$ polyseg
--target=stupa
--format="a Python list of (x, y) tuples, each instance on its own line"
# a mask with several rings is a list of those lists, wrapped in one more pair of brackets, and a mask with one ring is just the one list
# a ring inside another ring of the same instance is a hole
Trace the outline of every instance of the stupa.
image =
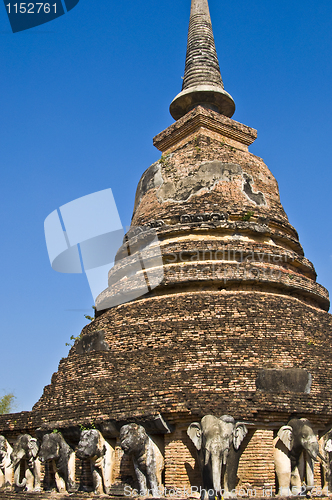
[[(57, 371), (32, 411), (0, 417), (0, 433), (13, 443), (19, 433), (27, 432), (33, 436), (57, 430), (76, 448), (81, 428), (96, 428), (112, 443), (116, 452), (113, 495), (121, 495), (121, 486), (135, 481), (135, 472), (119, 445), (119, 429), (126, 424), (135, 423), (143, 426), (159, 445), (164, 459), (164, 491), (202, 485), (194, 444), (187, 433), (188, 426), (206, 415), (228, 415), (245, 424), (248, 431), (243, 441), (237, 474), (237, 487), (276, 490), (273, 458), (273, 441), (279, 428), (293, 418), (308, 418), (316, 434), (323, 435), (332, 425), (332, 351), (330, 337), (332, 327), (328, 291), (317, 283), (314, 265), (305, 257), (296, 231), (289, 222), (280, 201), (277, 181), (262, 160), (247, 150), (257, 137), (256, 130), (233, 120), (234, 100), (223, 88), (207, 0), (192, 0), (185, 71), (182, 90), (171, 103), (170, 110), (175, 122), (153, 139), (163, 156), (144, 172), (137, 188), (132, 223), (109, 276), (112, 285), (98, 297), (96, 318), (85, 328), (65, 359), (61, 360)], [(151, 228), (157, 233), (162, 256), (163, 280), (157, 287), (131, 301), (107, 309), (107, 304), (125, 285), (128, 247), (133, 258), (141, 247), (141, 234)], [(319, 465), (315, 469), (315, 481), (321, 482)], [(121, 268), (119, 283), (113, 278)]]

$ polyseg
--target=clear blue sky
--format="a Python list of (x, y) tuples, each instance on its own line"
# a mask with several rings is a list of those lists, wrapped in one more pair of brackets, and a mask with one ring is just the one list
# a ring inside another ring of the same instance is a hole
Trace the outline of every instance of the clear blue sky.
[[(170, 101), (181, 89), (184, 67), (190, 0), (155, 0), (119, 2), (108, 0), (81, 0), (72, 11), (52, 22), (28, 31), (12, 35), (4, 6), (0, 6), (1, 78), (0, 82), (1, 232), (1, 343), (0, 390), (13, 391), (17, 397), (17, 410), (30, 410), (57, 369), (60, 358), (67, 355), (69, 336), (79, 334), (86, 321), (83, 314), (91, 314), (92, 299), (85, 275), (64, 275), (53, 271), (48, 260), (43, 231), (44, 220), (54, 209), (81, 196), (111, 187), (124, 225), (130, 224), (136, 186), (143, 171), (161, 155), (152, 145), (152, 137), (174, 122), (168, 112)], [(279, 0), (235, 1), (209, 0), (216, 45), (225, 88), (234, 98), (237, 108), (234, 119), (258, 129), (258, 139), (249, 150), (264, 159), (279, 183), (281, 199), (290, 221), (297, 229), (306, 255), (315, 265), (320, 283), (332, 290), (331, 188), (332, 184), (331, 138), (332, 134), (332, 4), (330, 0)]]

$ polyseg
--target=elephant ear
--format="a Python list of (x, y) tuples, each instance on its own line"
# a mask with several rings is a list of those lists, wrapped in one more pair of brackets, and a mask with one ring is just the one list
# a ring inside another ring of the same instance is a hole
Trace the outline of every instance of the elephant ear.
[(289, 426), (285, 425), (280, 428), (277, 434), (279, 438), (289, 451), (292, 449), (294, 440), (293, 437), (293, 430), (291, 426)]
[(28, 443), (28, 447), (30, 451), (32, 456), (35, 458), (37, 457), (39, 449), (37, 439), (33, 438), (31, 438)]
[(200, 450), (202, 445), (202, 434), (201, 425), (197, 422), (191, 423), (187, 430), (187, 434), (191, 440), (194, 444), (197, 450)]
[(247, 434), (248, 432), (247, 428), (244, 423), (238, 422), (237, 424), (236, 422), (233, 432), (233, 443), (235, 450), (238, 450), (244, 438)]
[(332, 450), (332, 441), (330, 437), (326, 442), (324, 446), (324, 450), (328, 452), (331, 452)]

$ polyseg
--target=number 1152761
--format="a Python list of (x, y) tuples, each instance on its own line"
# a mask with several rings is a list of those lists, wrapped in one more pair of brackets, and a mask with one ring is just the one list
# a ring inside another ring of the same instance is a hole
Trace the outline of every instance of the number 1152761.
[(56, 13), (56, 3), (52, 5), (49, 3), (18, 3), (12, 4), (10, 3), (5, 6), (8, 8), (8, 14), (14, 13), (19, 14), (19, 13), (24, 14), (24, 13), (33, 14), (46, 13), (44, 14), (52, 13)]

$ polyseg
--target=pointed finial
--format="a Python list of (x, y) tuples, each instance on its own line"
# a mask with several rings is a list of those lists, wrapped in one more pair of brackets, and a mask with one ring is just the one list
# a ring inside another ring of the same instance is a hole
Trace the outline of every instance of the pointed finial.
[(170, 113), (175, 120), (179, 119), (192, 109), (198, 105), (211, 109), (229, 117), (233, 116), (235, 109), (235, 104), (231, 96), (224, 89), (222, 80), (215, 46), (209, 9), (207, 0), (192, 0), (188, 36), (187, 51), (184, 77), (182, 91), (175, 97), (170, 106)]

